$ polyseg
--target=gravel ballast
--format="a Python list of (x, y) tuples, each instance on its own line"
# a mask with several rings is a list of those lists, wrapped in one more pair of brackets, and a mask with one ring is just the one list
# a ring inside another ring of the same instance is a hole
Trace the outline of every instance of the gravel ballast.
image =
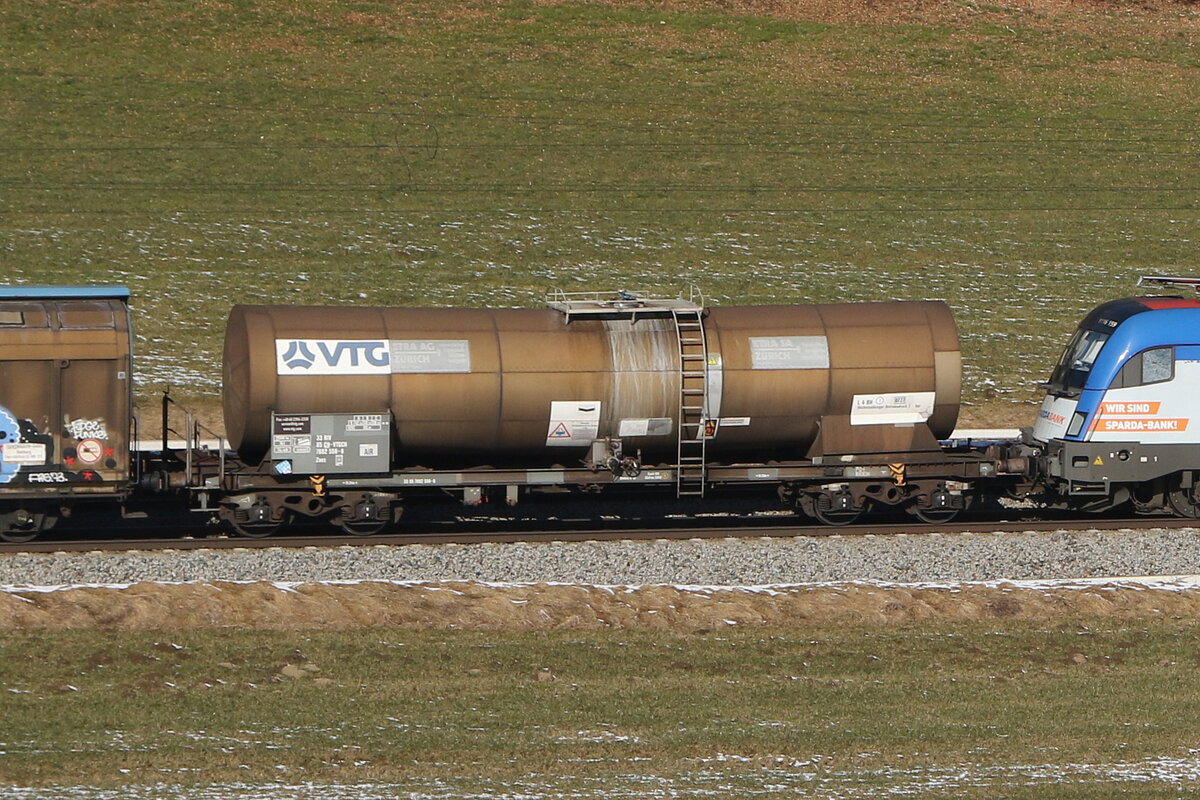
[(734, 586), (860, 581), (893, 582), (1039, 580), (1155, 575), (1186, 575), (1200, 572), (1200, 531), (1195, 529), (1035, 532), (983, 534), (936, 533), (915, 535), (548, 543), (221, 549), (0, 555), (0, 584), (14, 586), (209, 581), (272, 581), (305, 582), (356, 580), (405, 581), (465, 581), (623, 585), (666, 584)]

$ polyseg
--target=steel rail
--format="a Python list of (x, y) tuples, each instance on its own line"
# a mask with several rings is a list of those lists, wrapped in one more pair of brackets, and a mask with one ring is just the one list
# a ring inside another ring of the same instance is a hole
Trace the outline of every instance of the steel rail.
[(793, 520), (768, 523), (739, 520), (737, 525), (698, 524), (694, 518), (672, 527), (604, 527), (564, 526), (553, 530), (487, 531), (439, 528), (431, 525), (411, 531), (363, 536), (313, 534), (252, 538), (227, 534), (193, 537), (154, 538), (152, 530), (146, 538), (45, 540), (0, 544), (0, 554), (65, 552), (285, 548), (467, 544), (633, 541), (702, 539), (906, 536), (1007, 534), (1028, 532), (1187, 529), (1197, 526), (1197, 521), (1175, 517), (1099, 518), (1089, 519), (1002, 519), (933, 525), (917, 522), (835, 526), (797, 523)]

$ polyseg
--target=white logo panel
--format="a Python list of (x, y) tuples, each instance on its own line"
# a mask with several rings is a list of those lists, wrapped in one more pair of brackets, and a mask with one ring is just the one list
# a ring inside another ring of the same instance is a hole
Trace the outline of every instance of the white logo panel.
[(830, 365), (827, 337), (823, 336), (775, 336), (773, 337), (749, 337), (752, 368), (756, 370), (793, 370), (828, 369)]
[(390, 361), (389, 344), (387, 340), (350, 340), (276, 339), (277, 375), (362, 375), (390, 373)]
[(379, 375), (413, 373), (471, 373), (469, 340), (343, 340), (321, 339), (275, 339), (277, 370), (278, 375)]

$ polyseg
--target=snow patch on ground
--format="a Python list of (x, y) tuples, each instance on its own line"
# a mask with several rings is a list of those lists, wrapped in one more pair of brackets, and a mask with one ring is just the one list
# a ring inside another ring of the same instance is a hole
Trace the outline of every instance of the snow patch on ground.
[[(615, 593), (630, 593), (650, 585), (670, 588), (683, 593), (701, 595), (734, 591), (775, 596), (799, 589), (848, 587), (922, 590), (927, 589), (950, 590), (971, 588), (1016, 589), (1042, 591), (1095, 589), (1115, 591), (1121, 589), (1147, 589), (1185, 591), (1200, 590), (1200, 575), (1175, 575), (1171, 576), (1152, 576), (1025, 580), (901, 582), (877, 581), (843, 581), (756, 585), (624, 584), (593, 585), (589, 588)], [(459, 595), (464, 594), (452, 586), (425, 581), (371, 580), (284, 581), (266, 582), (283, 593), (294, 593), (304, 585), (349, 586), (371, 584), (422, 587), (428, 591), (444, 591)], [(0, 584), (0, 592), (10, 593), (51, 592), (91, 589), (126, 590), (146, 583), (75, 583), (52, 585)], [(495, 589), (513, 589), (546, 586), (562, 587), (580, 585), (561, 582), (541, 582), (537, 583), (470, 581), (472, 585)], [(260, 583), (255, 581), (155, 581), (150, 583), (167, 586), (210, 585), (219, 592), (221, 584), (245, 586)]]
[(317, 800), (390, 800), (399, 796), (412, 800), (443, 800), (450, 797), (466, 800), (589, 800), (593, 798), (738, 798), (788, 795), (801, 798), (891, 798), (921, 796), (934, 791), (940, 795), (969, 790), (1003, 790), (1014, 787), (1086, 786), (1096, 784), (1161, 784), (1182, 792), (1195, 788), (1200, 779), (1200, 758), (1193, 752), (1186, 757), (1156, 757), (1139, 760), (1098, 763), (988, 765), (971, 763), (901, 769), (829, 769), (821, 756), (764, 758), (721, 753), (699, 761), (699, 768), (668, 777), (631, 771), (613, 776), (530, 775), (513, 781), (468, 778), (420, 779), (390, 784), (285, 782), (266, 784), (234, 783), (180, 785), (168, 783), (129, 785), (114, 789), (84, 786), (8, 787), (3, 794), (13, 800)]

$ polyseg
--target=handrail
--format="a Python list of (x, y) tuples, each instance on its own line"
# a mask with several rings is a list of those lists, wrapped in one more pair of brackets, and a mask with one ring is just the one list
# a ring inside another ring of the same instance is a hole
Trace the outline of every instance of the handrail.
[[(199, 451), (211, 452), (210, 448), (203, 444), (203, 434), (207, 433), (210, 438), (217, 440), (220, 475), (223, 480), (226, 470), (226, 438), (200, 422), (190, 409), (186, 408), (169, 396), (169, 389), (163, 393), (162, 408), (162, 451), (165, 457), (168, 453), (176, 459), (183, 461), (187, 487), (195, 485), (194, 479), (198, 479), (198, 464), (193, 455)], [(172, 404), (184, 413), (184, 431), (178, 431), (170, 426), (169, 409)], [(174, 434), (183, 441), (184, 454), (182, 460), (170, 447), (170, 434)]]
[(675, 296), (648, 294), (621, 289), (615, 290), (596, 290), (568, 292), (558, 287), (548, 289), (545, 296), (545, 303), (574, 303), (624, 302), (641, 301), (646, 303), (679, 301), (683, 300), (692, 303), (704, 304), (704, 295), (700, 288), (693, 284), (688, 284), (688, 296), (684, 297), (682, 292)]
[(196, 420), (193, 424), (193, 438), (191, 444), (193, 448), (198, 450), (202, 448), (209, 450), (206, 446), (202, 445), (202, 432), (209, 434), (210, 438), (216, 439), (218, 443), (219, 468), (220, 474), (223, 478), (225, 474), (226, 456), (226, 440), (223, 434), (219, 434)]
[(688, 296), (668, 297), (635, 293), (624, 290), (567, 292), (555, 286), (547, 292), (546, 302), (549, 307), (564, 314), (568, 324), (574, 315), (582, 318), (602, 316), (608, 318), (614, 315), (623, 318), (627, 317), (635, 323), (639, 318), (669, 315), (677, 311), (704, 312), (703, 295), (696, 286), (690, 286)]
[(133, 481), (135, 485), (140, 484), (142, 475), (142, 460), (133, 453), (134, 447), (133, 443), (140, 441), (140, 419), (136, 408), (131, 410), (130, 419), (130, 430), (132, 435), (126, 449), (129, 462), (132, 462), (133, 468)]

